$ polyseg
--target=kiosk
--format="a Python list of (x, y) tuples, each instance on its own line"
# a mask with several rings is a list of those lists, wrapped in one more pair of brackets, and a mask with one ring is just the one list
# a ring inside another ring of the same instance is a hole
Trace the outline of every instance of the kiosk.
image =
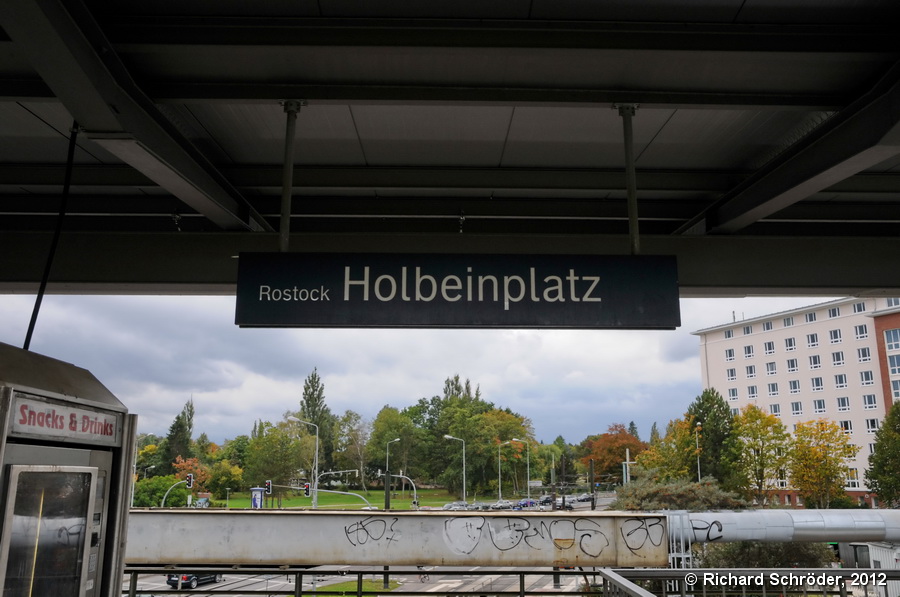
[(0, 550), (0, 580), (4, 597), (111, 597), (121, 594), (122, 575), (127, 519), (132, 483), (136, 416), (128, 414), (125, 406), (86, 369), (0, 343)]

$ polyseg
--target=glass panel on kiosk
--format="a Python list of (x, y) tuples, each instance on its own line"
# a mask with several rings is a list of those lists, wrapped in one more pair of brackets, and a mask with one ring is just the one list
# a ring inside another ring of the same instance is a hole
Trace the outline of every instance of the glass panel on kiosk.
[(34, 596), (79, 597), (93, 587), (85, 586), (89, 582), (87, 573), (91, 563), (89, 553), (93, 506), (98, 469), (93, 467), (78, 467), (31, 465), (11, 465), (9, 475), (7, 505), (3, 523), (8, 539), (0, 551), (0, 572), (5, 572), (2, 597), (27, 597)]

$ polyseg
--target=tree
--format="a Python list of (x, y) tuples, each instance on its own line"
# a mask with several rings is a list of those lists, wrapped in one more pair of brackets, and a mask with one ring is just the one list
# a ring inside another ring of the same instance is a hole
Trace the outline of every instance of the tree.
[(834, 552), (829, 545), (823, 543), (739, 541), (741, 542), (695, 544), (695, 555), (698, 567), (709, 568), (823, 568), (829, 566), (834, 560)]
[(286, 416), (295, 416), (300, 419), (314, 424), (318, 427), (320, 458), (320, 471), (334, 470), (334, 430), (336, 419), (325, 402), (324, 386), (315, 368), (305, 380), (299, 413), (286, 413)]
[(279, 427), (268, 424), (262, 432), (252, 439), (248, 447), (247, 462), (244, 472), (244, 480), (255, 486), (260, 486), (267, 480), (271, 480), (274, 486), (273, 491), (276, 495), (284, 494), (284, 487), (288, 486), (301, 460), (301, 444), (285, 424)]
[(233, 439), (226, 441), (221, 451), (224, 460), (228, 460), (233, 465), (242, 468), (245, 466), (246, 456), (250, 441), (250, 437), (246, 435), (239, 435)]
[(790, 471), (791, 483), (798, 491), (808, 507), (828, 508), (833, 499), (844, 494), (844, 487), (848, 471), (848, 463), (858, 453), (859, 447), (851, 443), (848, 436), (835, 422), (824, 419), (799, 423), (794, 432), (794, 443), (790, 461)]
[(791, 446), (790, 436), (778, 417), (765, 413), (754, 405), (747, 405), (735, 419), (735, 432), (740, 452), (740, 456), (737, 463), (737, 471), (740, 476), (739, 483), (760, 506), (766, 505), (770, 492), (778, 487), (778, 480), (785, 479)]
[(163, 470), (157, 472), (160, 473), (169, 474), (175, 471), (173, 464), (178, 456), (189, 458), (193, 456), (192, 443), (194, 408), (191, 398), (176, 417), (170, 427), (166, 438), (164, 459), (161, 465)]
[(700, 447), (699, 464), (703, 476), (711, 476), (717, 479), (724, 488), (740, 488), (740, 482), (736, 464), (740, 457), (734, 430), (734, 418), (727, 403), (715, 389), (705, 389), (688, 407), (686, 414), (692, 417), (696, 427)]
[(636, 465), (646, 470), (652, 471), (658, 481), (667, 481), (681, 478), (686, 479), (691, 478), (696, 468), (696, 458), (697, 454), (695, 434), (696, 430), (692, 416), (685, 419), (675, 419), (668, 424), (665, 437), (650, 446), (635, 459)]
[(188, 474), (194, 474), (194, 491), (203, 491), (207, 490), (207, 484), (210, 475), (209, 470), (199, 459), (195, 457), (184, 459), (179, 455), (173, 465), (176, 472), (175, 476), (180, 480), (185, 480)]
[(179, 480), (173, 475), (150, 477), (137, 481), (135, 485), (133, 499), (135, 507), (159, 507), (162, 499), (166, 493), (171, 488), (166, 501), (166, 507), (186, 506), (187, 498), (191, 491), (183, 483), (174, 487)]
[(654, 422), (651, 427), (650, 436), (650, 444), (652, 445), (659, 442), (661, 438), (659, 430), (656, 422)]
[(640, 440), (639, 434), (637, 426), (634, 421), (631, 421), (628, 426), (628, 433), (629, 433), (635, 438), (639, 440)]
[(639, 439), (621, 423), (611, 424), (606, 433), (588, 438), (582, 444), (584, 455), (581, 460), (586, 467), (593, 459), (595, 474), (598, 478), (615, 482), (622, 482), (622, 464), (625, 460), (627, 450), (632, 459), (647, 449), (647, 445)]
[(243, 488), (243, 470), (238, 466), (232, 464), (227, 460), (222, 460), (213, 464), (209, 471), (209, 478), (207, 482), (207, 489), (220, 499), (227, 497), (226, 487), (232, 491), (237, 491)]
[(900, 407), (896, 401), (887, 414), (880, 428), (876, 431), (874, 452), (869, 456), (869, 467), (866, 473), (867, 484), (871, 491), (877, 494), (880, 502), (884, 505), (891, 507), (900, 507), (900, 475), (897, 474), (900, 461)]
[(700, 483), (684, 478), (677, 478), (659, 482), (660, 475), (651, 470), (641, 469), (635, 471), (635, 480), (618, 487), (616, 500), (608, 507), (612, 510), (661, 510), (665, 509), (699, 511), (706, 511), (714, 509), (737, 509), (746, 507), (746, 503), (733, 493), (722, 490), (712, 478), (706, 477)]
[(367, 488), (366, 477), (366, 450), (372, 426), (357, 413), (351, 410), (347, 410), (342, 417), (338, 419), (335, 430), (335, 463), (338, 469), (343, 470), (355, 469), (360, 471), (359, 483), (363, 490)]

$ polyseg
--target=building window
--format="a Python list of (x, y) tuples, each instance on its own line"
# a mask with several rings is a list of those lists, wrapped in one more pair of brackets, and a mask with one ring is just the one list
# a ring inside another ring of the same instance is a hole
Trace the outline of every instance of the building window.
[(890, 375), (900, 375), (900, 355), (889, 355), (888, 359), (889, 361)]
[(877, 409), (876, 394), (867, 394), (863, 396), (863, 409), (867, 410)]
[(887, 350), (900, 350), (900, 329), (892, 329), (885, 332), (886, 346)]
[(800, 380), (789, 380), (789, 392), (792, 394), (796, 394), (800, 393)]
[(848, 397), (837, 397), (837, 408), (838, 412), (845, 412), (850, 410), (850, 401)]
[(794, 324), (794, 318), (791, 316), (783, 318), (783, 327), (792, 327)]
[(839, 374), (835, 376), (835, 387), (838, 389), (842, 389), (847, 387), (847, 378), (846, 374)]
[(842, 342), (841, 329), (829, 330), (829, 340), (832, 345), (838, 343)]
[(754, 355), (754, 349), (752, 345), (746, 345), (748, 346), (744, 346), (744, 357), (747, 358), (752, 358)]
[(736, 369), (734, 368), (730, 368), (726, 370), (727, 381), (732, 381), (736, 380)]
[(856, 340), (867, 339), (868, 337), (867, 324), (863, 324), (854, 326), (854, 332)]
[(785, 347), (786, 351), (792, 351), (796, 350), (796, 343), (795, 338), (791, 337), (792, 338), (786, 338), (785, 341)]
[(776, 383), (769, 383), (767, 387), (768, 391), (768, 396), (773, 397), (778, 395), (778, 384)]
[(793, 416), (799, 416), (803, 414), (802, 402), (798, 401), (793, 401), (795, 402), (791, 402), (791, 412)]
[(860, 374), (861, 386), (867, 386), (874, 385), (874, 375), (872, 371), (861, 371)]
[(798, 360), (796, 359), (788, 359), (787, 362), (787, 368), (788, 372), (797, 372), (799, 367), (798, 366)]
[(888, 298), (887, 299), (887, 307), (895, 307), (900, 306), (900, 298), (896, 297), (890, 297)]
[(892, 396), (895, 401), (900, 400), (900, 380), (891, 380), (892, 390)]
[(746, 366), (746, 377), (749, 378), (755, 378), (756, 376), (756, 370), (755, 365), (748, 365), (750, 366)]
[(835, 318), (840, 316), (840, 308), (838, 307), (833, 307), (828, 309), (828, 318)]
[(748, 398), (751, 399), (757, 399), (758, 395), (757, 386), (753, 385), (747, 387), (748, 393)]
[(819, 355), (809, 355), (809, 365), (810, 369), (817, 369), (821, 368), (821, 360)]
[(734, 418), (740, 414), (740, 409), (735, 407), (734, 407), (732, 408), (731, 409), (731, 413)]
[(744, 335), (748, 335), (752, 334), (752, 325), (746, 325), (744, 326), (743, 327), (743, 333)]
[(777, 371), (776, 368), (776, 363), (774, 362), (769, 362), (765, 364), (766, 368), (766, 374), (767, 376), (776, 375)]
[(806, 323), (811, 323), (816, 321), (816, 314), (815, 312), (805, 313), (805, 319)]
[(769, 405), (770, 414), (780, 418), (781, 415), (780, 404), (775, 403)]
[(843, 366), (845, 361), (844, 360), (844, 355), (842, 351), (837, 351), (832, 353), (832, 362), (833, 366)]
[(852, 421), (848, 420), (839, 420), (839, 425), (845, 434), (852, 434)]
[(775, 345), (773, 341), (768, 341), (764, 343), (764, 350), (765, 354), (769, 355), (774, 354), (775, 350)]
[(860, 488), (858, 469), (856, 468), (848, 468), (847, 472), (846, 483), (846, 488)]
[(871, 362), (871, 353), (869, 347), (864, 347), (857, 350), (858, 358), (858, 362)]
[(875, 418), (866, 419), (866, 432), (869, 434), (874, 434), (878, 430), (879, 426), (879, 419)]
[(858, 302), (853, 305), (853, 313), (861, 313), (866, 311), (866, 306), (865, 302)]
[(813, 402), (814, 414), (822, 414), (826, 412), (825, 401), (824, 399), (814, 399)]
[(728, 396), (729, 400), (737, 400), (738, 398), (738, 390), (735, 388), (729, 388), (728, 391)]
[(763, 323), (763, 331), (771, 331), (773, 328), (773, 323), (772, 321), (768, 321)]
[(869, 443), (868, 446), (869, 450), (869, 454), (874, 454), (875, 452), (875, 448), (876, 444), (874, 443)]
[(733, 330), (729, 329), (724, 331), (724, 335), (725, 339), (729, 339), (733, 338)]
[(735, 350), (730, 348), (725, 350), (725, 360), (728, 361), (734, 361), (735, 359)]
[(818, 347), (819, 343), (817, 333), (813, 333), (811, 334), (807, 334), (806, 338), (807, 340), (807, 344), (808, 348), (813, 348)]
[(811, 379), (812, 391), (815, 392), (821, 391), (824, 389), (823, 378), (821, 377), (815, 377)]

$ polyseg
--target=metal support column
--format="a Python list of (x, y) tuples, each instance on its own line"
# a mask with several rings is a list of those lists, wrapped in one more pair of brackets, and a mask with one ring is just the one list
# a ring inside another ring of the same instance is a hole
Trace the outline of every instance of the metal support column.
[(623, 121), (624, 141), (626, 173), (626, 184), (630, 242), (632, 255), (638, 255), (640, 251), (638, 217), (636, 193), (636, 173), (634, 157), (632, 120), (636, 112), (637, 104), (622, 104), (616, 106)]
[(294, 141), (297, 115), (301, 106), (301, 102), (297, 100), (290, 100), (283, 103), (286, 116), (286, 128), (283, 167), (279, 245), (279, 250), (287, 253), (289, 246), (291, 208), (294, 162)]

